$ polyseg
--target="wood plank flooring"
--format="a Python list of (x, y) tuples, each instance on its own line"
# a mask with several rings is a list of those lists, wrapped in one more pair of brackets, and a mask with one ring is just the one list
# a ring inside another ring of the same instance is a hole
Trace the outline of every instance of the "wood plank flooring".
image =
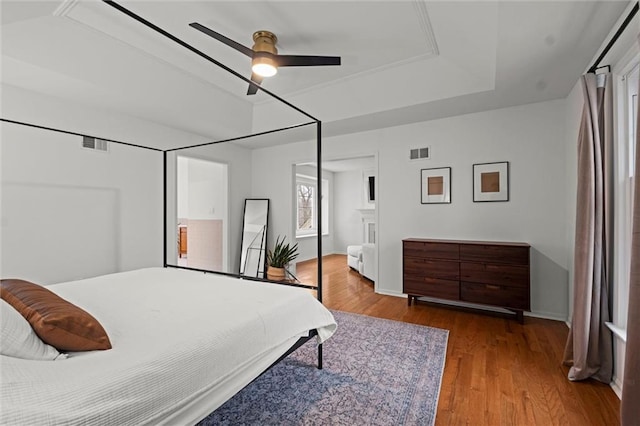
[[(409, 308), (406, 299), (376, 294), (373, 290), (373, 284), (348, 268), (345, 255), (328, 255), (323, 260), (323, 302), (328, 308), (446, 329), (450, 331), (444, 373), (439, 400), (436, 425), (619, 425), (619, 400), (610, 387), (595, 381), (571, 382), (567, 379), (568, 368), (561, 365), (561, 361), (568, 329), (562, 322), (525, 317), (524, 326), (510, 318), (473, 312), (421, 302)], [(297, 275), (301, 282), (316, 283), (317, 268), (315, 260), (297, 264)]]

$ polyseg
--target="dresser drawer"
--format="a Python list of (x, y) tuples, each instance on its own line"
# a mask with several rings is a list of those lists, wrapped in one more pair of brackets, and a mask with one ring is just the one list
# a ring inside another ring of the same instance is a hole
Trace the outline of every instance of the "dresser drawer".
[(465, 281), (514, 287), (529, 287), (529, 270), (528, 266), (522, 266), (499, 264), (468, 262), (460, 262), (460, 280)]
[(404, 256), (412, 257), (459, 260), (459, 245), (457, 244), (432, 242), (410, 241), (403, 241), (403, 248)]
[(484, 244), (468, 244), (460, 246), (460, 259), (463, 261), (472, 261), (509, 264), (522, 265), (529, 265), (529, 246), (512, 246)]
[(432, 297), (451, 300), (460, 300), (460, 287), (458, 281), (454, 281), (427, 277), (418, 277), (405, 275), (403, 286), (403, 292), (406, 294)]
[(460, 300), (475, 303), (485, 304), (520, 310), (530, 311), (530, 297), (528, 288), (513, 287), (490, 284), (473, 283), (465, 282), (461, 282), (460, 293)]
[(404, 273), (414, 275), (453, 280), (458, 280), (460, 276), (459, 271), (459, 262), (443, 260), (430, 260), (421, 258), (405, 257), (404, 262)]

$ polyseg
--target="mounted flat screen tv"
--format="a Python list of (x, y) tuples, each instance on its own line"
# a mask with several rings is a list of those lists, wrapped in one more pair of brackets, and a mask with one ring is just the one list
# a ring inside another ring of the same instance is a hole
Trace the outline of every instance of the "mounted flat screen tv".
[(375, 176), (368, 176), (368, 201), (370, 202), (374, 202), (375, 200)]

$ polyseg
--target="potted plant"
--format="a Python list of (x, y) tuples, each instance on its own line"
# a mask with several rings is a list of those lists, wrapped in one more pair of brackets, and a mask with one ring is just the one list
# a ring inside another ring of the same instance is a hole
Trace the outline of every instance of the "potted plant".
[(297, 258), (298, 254), (297, 252), (298, 244), (291, 246), (286, 241), (286, 236), (280, 240), (280, 236), (278, 236), (275, 244), (273, 250), (268, 250), (267, 255), (267, 279), (281, 281), (285, 279), (286, 275), (286, 268), (290, 262)]

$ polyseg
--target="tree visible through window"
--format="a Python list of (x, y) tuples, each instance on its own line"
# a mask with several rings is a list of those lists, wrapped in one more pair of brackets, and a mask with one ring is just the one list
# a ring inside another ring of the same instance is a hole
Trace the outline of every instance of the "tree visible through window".
[(322, 208), (322, 235), (328, 235), (329, 231), (329, 181), (325, 179), (321, 179), (321, 191), (322, 197), (319, 197), (319, 192), (317, 179), (308, 175), (296, 174), (294, 200), (293, 200), (296, 211), (294, 218), (296, 230), (296, 237), (307, 237), (316, 235), (320, 226), (318, 222), (318, 208)]
[(315, 189), (313, 184), (298, 183), (297, 188), (297, 229), (302, 231), (307, 230), (312, 230), (316, 228), (314, 218)]

